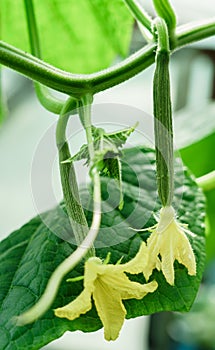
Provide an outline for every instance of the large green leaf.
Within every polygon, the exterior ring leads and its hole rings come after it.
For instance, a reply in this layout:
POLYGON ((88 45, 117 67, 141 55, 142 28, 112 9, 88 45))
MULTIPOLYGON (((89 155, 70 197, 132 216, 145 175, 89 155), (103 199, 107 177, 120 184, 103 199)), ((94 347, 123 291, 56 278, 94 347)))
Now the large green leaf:
MULTIPOLYGON (((108 67, 113 61, 117 55, 126 56, 129 48, 132 30, 133 20, 123 0, 61 0, 34 0, 35 10, 41 44, 42 54, 44 60, 64 70, 80 73, 90 73, 108 67)), ((29 52, 29 45, 23 0, 0 0, 0 8, 2 32, 2 39, 24 50, 29 52)))
MULTIPOLYGON (((35 323, 24 327, 16 327, 11 320, 13 316, 21 313, 35 303, 41 295, 51 274, 58 264, 74 250, 75 246, 58 237, 60 234, 72 240, 70 225, 62 205, 33 220, 11 235, 1 243, 0 248, 1 304, 0 315, 0 349, 6 350, 38 349, 47 343, 60 336, 67 330, 81 330, 85 332, 95 331, 102 326, 94 308, 86 314, 73 321, 54 317, 53 310, 49 311, 35 323)), ((111 263, 116 263, 123 255, 123 263, 134 257, 138 250, 141 240, 147 238, 148 232, 135 232, 129 227, 148 227, 156 223, 152 212, 159 210, 160 206, 157 196, 155 172, 155 152, 149 149, 137 148, 131 148, 123 152, 122 172, 123 188, 125 204, 122 210, 118 210, 117 189, 115 182, 106 178, 102 179, 103 211, 101 229, 96 243, 97 255, 102 258, 106 257, 108 252, 111 252, 111 263)), ((127 310, 127 317, 131 318, 164 310, 188 311, 192 305, 200 283, 204 267, 204 198, 201 191, 197 186, 194 180, 185 168, 183 181, 180 167, 176 166, 176 186, 175 205, 177 205, 179 218, 183 223, 187 223, 196 236, 190 238, 195 253, 197 264, 197 275, 192 277, 187 274, 186 268, 175 261, 176 278, 174 287, 167 284, 161 272, 155 271, 151 277, 159 282, 159 289, 141 300, 130 300, 124 302, 127 310)), ((64 279, 53 307, 54 308, 64 305, 76 297, 83 290, 82 282, 67 283, 66 278, 83 275, 83 262, 82 262, 64 279)), ((82 189, 82 201, 85 206, 89 225, 93 214, 90 209, 92 205, 88 189, 82 189)), ((130 278, 144 283, 143 275, 132 275, 130 278)))

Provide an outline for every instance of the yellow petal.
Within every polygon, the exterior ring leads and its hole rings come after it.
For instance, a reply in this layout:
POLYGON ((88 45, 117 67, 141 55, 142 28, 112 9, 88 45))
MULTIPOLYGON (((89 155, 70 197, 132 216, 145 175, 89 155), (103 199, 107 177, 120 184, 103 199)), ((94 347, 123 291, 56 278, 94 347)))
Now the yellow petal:
POLYGON ((176 259, 180 263, 184 265, 188 270, 188 274, 192 275, 196 275, 196 266, 195 257, 190 243, 186 235, 183 231, 183 227, 182 227, 174 220, 167 228, 163 235, 163 240, 162 244, 160 248, 160 253, 162 257, 162 270, 164 275, 166 279, 169 284, 174 285, 174 262, 176 259), (167 240, 169 243, 169 250, 167 244, 167 240))
POLYGON ((196 275, 196 265, 195 256, 191 245, 185 233, 181 230, 180 231, 180 243, 177 248, 176 253, 176 258, 179 262, 180 263, 187 267, 189 276, 190 275, 196 275))
POLYGON ((188 274, 192 275, 196 275, 196 265, 195 256, 192 249, 191 245, 184 231, 186 229, 176 221, 174 209, 171 207, 165 207, 167 208, 162 208, 160 218, 157 227, 153 230, 151 235, 147 241, 147 246, 149 250, 149 262, 147 266, 143 272, 147 280, 149 278, 154 268, 159 268, 158 259, 159 255, 161 260, 160 263, 161 269, 166 279, 169 284, 174 285, 175 272, 174 271, 174 262, 176 259, 180 263, 184 265, 188 270, 188 274))
POLYGON ((116 289, 113 289, 107 285, 109 284, 104 283, 98 278, 95 283, 95 288, 93 296, 98 314, 102 322, 104 327, 104 331, 105 339, 109 341, 110 340, 115 340, 118 336, 124 321, 126 313, 126 310, 122 302, 120 294, 116 289))
POLYGON ((130 279, 124 274, 126 273, 118 273, 116 272, 112 274, 104 274, 106 275, 100 277, 99 279, 103 284, 107 284, 108 286, 114 290, 116 290, 120 293, 121 299, 129 299, 131 298, 142 299, 147 293, 152 292, 157 288, 157 282, 153 282, 146 284, 141 284, 136 282, 130 281, 130 279))
POLYGON ((85 263, 84 282, 84 287, 88 289, 88 290, 92 292, 94 288, 94 281, 96 280, 97 276, 101 269, 102 272, 102 260, 96 257, 91 257, 93 258, 89 258, 85 263))
POLYGON ((138 252, 134 258, 128 262, 124 264, 118 265, 116 265, 119 271, 124 271, 133 274, 137 274, 142 272, 144 267, 147 266, 148 262, 148 250, 144 241, 141 244, 138 252))
POLYGON ((79 317, 82 314, 84 314, 89 311, 92 307, 91 296, 91 292, 90 292, 86 289, 84 289, 82 293, 73 301, 66 305, 60 308, 55 309, 54 312, 56 316, 62 318, 66 318, 70 320, 74 320, 74 319, 79 317))
POLYGON ((142 270, 147 282, 154 269, 157 268, 159 271, 161 265, 158 256, 160 252, 161 239, 162 239, 161 235, 155 231, 153 231, 147 241, 147 245, 149 257, 148 263, 142 270))
POLYGON ((153 292, 158 286, 156 281, 143 285, 142 284, 130 281, 129 279, 123 271, 119 271, 118 265, 104 265, 101 267, 99 267, 99 273, 95 282, 95 288, 93 294, 93 296, 98 314, 104 326, 105 340, 115 340, 118 336, 121 328, 123 324, 126 313, 125 307, 122 302, 122 299, 128 299, 132 298, 141 299, 148 293, 153 292))
POLYGON ((121 296, 123 300, 134 298, 137 299, 141 299, 149 293, 150 293, 154 292, 157 288, 158 287, 158 283, 156 281, 152 281, 152 282, 144 284, 141 284, 136 282, 132 282, 132 286, 131 284, 128 289, 121 293, 121 296))
POLYGON ((147 284, 142 285, 142 284, 130 281, 128 277, 123 273, 107 273, 98 277, 95 283, 95 289, 93 293, 93 296, 98 313, 104 327, 105 337, 106 340, 113 340, 117 338, 120 330, 123 324, 126 313, 125 307, 122 302, 122 299, 130 299, 132 298, 141 299, 148 293, 154 292, 158 285, 156 281, 151 282, 147 284))
POLYGON ((167 249, 166 245, 167 245, 165 240, 165 243, 160 247, 161 263, 161 269, 166 280, 170 285, 174 285, 175 272, 174 269, 175 253, 173 248, 174 248, 171 243, 171 238, 173 237, 170 237, 169 242, 169 246, 167 249))
POLYGON ((67 318, 70 320, 72 320, 78 317, 82 314, 84 314, 92 308, 91 297, 92 294, 94 290, 94 283, 97 277, 97 271, 103 262, 98 258, 94 257, 89 259, 88 259, 86 263, 85 262, 84 284, 84 289, 80 295, 73 301, 66 305, 60 308, 55 309, 54 312, 56 316, 63 318, 67 318))

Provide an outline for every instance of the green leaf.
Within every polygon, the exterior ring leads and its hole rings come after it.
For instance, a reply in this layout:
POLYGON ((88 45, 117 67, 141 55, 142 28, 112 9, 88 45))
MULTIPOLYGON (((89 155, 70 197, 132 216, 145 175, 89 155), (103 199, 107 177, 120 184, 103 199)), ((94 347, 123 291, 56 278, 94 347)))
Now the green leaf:
MULTIPOLYGON (((33 324, 22 327, 16 327, 11 320, 13 316, 21 313, 26 310, 36 302, 43 292, 50 276, 58 264, 74 250, 75 246, 60 238, 60 235, 71 242, 73 238, 68 219, 61 205, 54 209, 31 221, 19 230, 13 233, 0 244, 0 265, 1 287, 0 332, 0 348, 6 350, 38 349, 47 343, 60 336, 66 331, 81 330, 85 332, 95 331, 102 326, 94 307, 86 314, 73 321, 57 318, 51 310, 33 324)), ((148 232, 136 232, 129 227, 139 228, 152 226, 155 222, 153 212, 159 210, 160 204, 157 199, 155 168, 155 152, 149 149, 137 148, 123 150, 122 177, 125 203, 121 212, 117 207, 117 188, 115 182, 104 177, 102 181, 103 211, 101 227, 96 243, 97 256, 105 259, 110 251, 110 262, 115 263, 123 257, 123 263, 134 257, 138 250, 141 240, 145 240, 148 236, 148 232)), ((184 178, 181 182, 181 169, 177 166, 175 170, 176 174, 175 204, 178 204, 178 215, 181 222, 189 224, 189 229, 195 233, 195 237, 189 237, 196 256, 197 266, 197 275, 193 277, 188 275, 185 267, 175 262, 176 281, 174 287, 167 284, 161 272, 155 271, 151 277, 159 282, 159 288, 155 293, 149 294, 141 300, 129 300, 124 302, 127 312, 127 318, 143 315, 166 310, 189 311, 199 287, 204 267, 204 196, 187 170, 184 168, 184 178)), ((63 306, 80 294, 83 287, 83 281, 67 283, 67 278, 75 278, 83 275, 83 262, 81 262, 63 281, 56 299, 52 308, 63 306)), ((83 206, 87 208, 86 212, 89 225, 92 218, 92 204, 88 190, 84 188, 81 192, 83 206)), ((131 275, 130 278, 144 283, 143 275, 131 275)))
MULTIPOLYGON (((92 126, 92 132, 94 140, 94 146, 95 152, 92 168, 96 167, 99 172, 101 176, 106 176, 114 178, 118 186, 120 192, 119 209, 122 209, 123 205, 124 205, 122 189, 121 172, 121 163, 120 156, 121 152, 119 150, 126 142, 131 133, 135 130, 136 125, 132 127, 110 133, 106 133, 104 129, 92 126)), ((88 164, 89 166, 90 158, 88 150, 88 145, 84 144, 76 155, 69 159, 63 162, 71 162, 86 159, 86 164, 88 164)))
POLYGON ((137 126, 137 124, 136 124, 132 127, 123 129, 123 130, 118 131, 110 133, 105 133, 104 135, 108 141, 115 145, 115 147, 120 148, 125 144, 128 138, 135 129, 137 126))
MULTIPOLYGON (((96 152, 95 162, 104 159, 105 155, 109 152, 113 155, 111 156, 118 155, 119 151, 118 149, 122 147, 126 142, 128 138, 135 129, 136 125, 135 126, 118 131, 112 132, 107 134, 104 129, 92 126, 92 131, 94 142, 94 148, 96 152)), ((74 156, 64 162, 71 162, 86 159, 86 164, 89 164, 90 159, 88 149, 88 145, 84 144, 80 149, 74 156)))
POLYGON ((120 197, 118 207, 120 210, 122 209, 124 204, 122 188, 122 183, 121 166, 121 162, 120 158, 117 153, 115 153, 111 151, 106 151, 104 150, 103 152, 99 151, 100 152, 96 152, 94 163, 96 167, 100 173, 100 176, 105 176, 113 178, 118 186, 118 189, 120 193, 120 197))
POLYGON ((214 133, 215 131, 215 117, 214 119, 215 111, 215 102, 211 102, 197 110, 189 108, 185 108, 176 113, 174 117, 176 137, 176 146, 181 149, 188 147, 195 143, 196 143, 214 133))
MULTIPOLYGON (((37 21, 43 59, 49 63, 59 68, 76 73, 89 73, 106 68, 112 64, 117 55, 124 57, 127 55, 131 38, 133 23, 133 19, 125 5, 123 0, 116 0, 112 1, 106 0, 69 0, 65 1, 59 0, 34 0, 35 13, 37 21)), ((3 40, 8 42, 30 53, 24 7, 24 0, 0 0, 2 36, 3 40)))

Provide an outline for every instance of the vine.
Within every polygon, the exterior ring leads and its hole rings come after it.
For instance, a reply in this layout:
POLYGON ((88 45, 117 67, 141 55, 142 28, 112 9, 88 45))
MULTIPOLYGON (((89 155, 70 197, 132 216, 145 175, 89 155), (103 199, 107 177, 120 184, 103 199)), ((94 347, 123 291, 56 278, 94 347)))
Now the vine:
MULTIPOLYGON (((101 72, 86 75, 80 74, 78 75, 65 72, 50 65, 0 40, 0 63, 19 72, 32 79, 60 92, 79 97, 89 93, 93 94, 112 87, 123 82, 133 77, 154 63, 155 59, 155 55, 156 43, 149 44, 118 64, 101 72)), ((213 35, 215 34, 215 19, 211 19, 184 26, 178 27, 176 30, 176 35, 175 39, 177 43, 175 49, 181 48, 184 46, 213 35)))

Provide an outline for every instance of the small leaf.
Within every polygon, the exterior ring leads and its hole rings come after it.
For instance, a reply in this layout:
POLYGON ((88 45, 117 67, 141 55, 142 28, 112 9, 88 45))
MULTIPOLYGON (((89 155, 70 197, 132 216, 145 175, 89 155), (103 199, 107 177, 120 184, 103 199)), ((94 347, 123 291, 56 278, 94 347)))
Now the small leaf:
MULTIPOLYGON (((120 154, 119 149, 124 145, 130 135, 135 129, 136 125, 133 127, 124 129, 120 131, 116 131, 111 133, 106 133, 104 129, 92 126, 92 130, 94 141, 95 156, 94 157, 90 172, 95 166, 99 172, 101 176, 105 176, 112 177, 116 182, 118 186, 120 194, 119 203, 118 205, 119 209, 122 209, 124 204, 123 197, 122 189, 121 170, 121 165, 120 154)), ((76 155, 69 159, 63 162, 66 163, 86 159, 86 163, 84 163, 89 165, 90 159, 88 149, 88 145, 84 144, 76 155)))
POLYGON ((114 179, 118 187, 120 194, 119 202, 118 207, 120 210, 122 209, 124 204, 123 195, 122 185, 121 166, 121 162, 120 158, 117 153, 111 152, 112 151, 107 151, 99 152, 99 150, 95 156, 94 163, 94 164, 100 173, 101 176, 106 176, 114 179))
POLYGON ((87 144, 83 144, 78 152, 72 157, 62 162, 63 163, 70 163, 75 161, 79 161, 85 159, 86 159, 86 164, 90 163, 89 162, 89 155, 88 146, 87 144))
MULTIPOLYGON (((95 162, 100 161, 108 152, 118 155, 118 149, 122 147, 126 142, 131 133, 135 130, 137 123, 135 126, 118 131, 110 133, 106 133, 104 129, 100 128, 96 128, 95 126, 92 126, 92 131, 94 142, 94 148, 96 152, 95 162)), ((86 164, 89 164, 89 160, 90 160, 89 156, 88 147, 85 143, 75 155, 64 162, 65 163, 86 159, 86 164)))
POLYGON ((128 138, 135 129, 137 127, 138 123, 136 123, 133 127, 127 128, 123 130, 114 132, 112 133, 107 133, 106 132, 105 137, 118 148, 121 148, 126 142, 128 138))

